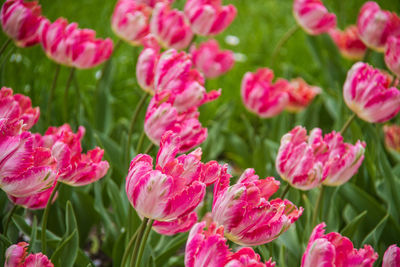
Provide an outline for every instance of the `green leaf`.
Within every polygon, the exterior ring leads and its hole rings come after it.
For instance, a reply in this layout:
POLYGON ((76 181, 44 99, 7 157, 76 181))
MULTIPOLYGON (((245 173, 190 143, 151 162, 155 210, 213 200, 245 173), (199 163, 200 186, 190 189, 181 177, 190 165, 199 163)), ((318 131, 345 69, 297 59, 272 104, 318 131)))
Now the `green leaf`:
POLYGON ((375 247, 381 236, 382 232, 385 228, 387 221, 390 215, 388 213, 387 215, 383 217, 381 221, 377 224, 365 238, 362 242, 362 244, 370 244, 375 247))
POLYGON ((36 241, 37 231, 37 219, 35 215, 33 220, 32 227, 32 228, 30 236, 30 243, 28 251, 28 253, 32 252, 32 250, 34 246, 36 241))
POLYGON ((160 255, 156 257, 155 262, 156 262, 156 266, 161 266, 164 264, 163 263, 167 262, 169 258, 173 255, 175 255, 176 251, 180 249, 186 242, 187 238, 187 234, 180 234, 175 237, 169 242, 165 245, 165 249, 160 255))
POLYGON ((342 235, 343 235, 350 238, 351 239, 358 228, 359 224, 363 221, 367 213, 367 211, 364 211, 357 216, 350 222, 340 231, 342 235))
POLYGON ((107 192, 110 198, 112 207, 114 212, 116 220, 115 220, 119 228, 122 228, 125 224, 127 217, 127 213, 125 208, 124 207, 123 200, 121 196, 120 192, 117 186, 113 180, 108 178, 107 183, 107 192))

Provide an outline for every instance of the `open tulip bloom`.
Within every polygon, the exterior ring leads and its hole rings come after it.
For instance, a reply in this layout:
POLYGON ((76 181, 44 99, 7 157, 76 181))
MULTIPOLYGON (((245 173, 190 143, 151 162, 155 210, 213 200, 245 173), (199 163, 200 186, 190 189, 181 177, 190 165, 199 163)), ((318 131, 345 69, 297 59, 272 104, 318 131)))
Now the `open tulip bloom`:
POLYGON ((367 52, 367 48, 360 38, 358 31, 357 25, 352 25, 348 27, 343 31, 337 29, 333 29, 328 32, 334 42, 338 48, 343 57, 347 58, 351 60, 362 60, 367 52))
POLYGON ((29 244, 25 242, 20 242, 17 244, 11 245, 6 251, 5 256, 5 260, 4 267, 20 267, 18 266, 25 267, 54 267, 53 263, 46 256, 41 253, 32 254, 28 254, 28 248, 29 244))

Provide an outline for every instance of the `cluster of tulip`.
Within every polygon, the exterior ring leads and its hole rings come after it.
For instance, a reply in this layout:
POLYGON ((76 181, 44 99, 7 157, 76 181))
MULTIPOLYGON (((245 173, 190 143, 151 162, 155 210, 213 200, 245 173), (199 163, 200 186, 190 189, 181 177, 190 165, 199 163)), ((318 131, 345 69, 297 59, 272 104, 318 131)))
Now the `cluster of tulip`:
MULTIPOLYGON (((125 188, 128 199, 143 223, 131 238, 123 259, 123 265, 131 253, 131 262, 139 266, 149 233, 152 229, 162 235, 170 235, 190 231, 185 250, 185 266, 276 266, 271 258, 264 263, 252 247, 268 243, 276 239, 293 225, 303 213, 303 209, 284 198, 286 191, 278 198, 271 199, 281 185, 273 176, 261 180, 252 168, 246 169, 236 182, 230 186, 231 176, 228 172, 228 165, 215 161, 201 162, 202 150, 198 148, 187 154, 183 154, 203 143, 207 137, 207 130, 199 121, 199 107, 218 98, 222 90, 206 91, 204 78, 215 78, 230 70, 234 63, 233 52, 220 50, 218 42, 211 39, 197 46, 193 42, 194 35, 214 36, 225 30, 237 15, 233 5, 223 6, 220 0, 187 0, 183 12, 172 8, 172 0, 118 0, 111 19, 112 29, 119 38, 135 46, 143 46, 136 65, 136 81, 145 92, 144 96, 151 95, 144 120, 144 131, 150 141, 159 147, 154 168, 152 156, 138 153, 130 163, 125 188), (205 197, 208 185, 213 187, 213 201, 211 211, 198 223, 198 210, 205 197), (235 251, 228 246, 227 239, 243 247, 235 251)), ((67 123, 59 127, 49 127, 44 135, 29 132, 39 118, 39 108, 33 108, 29 97, 14 93, 11 89, 3 87, 0 91, 0 187, 14 204, 30 209, 45 209, 44 218, 48 213, 48 208, 57 195, 57 188, 60 183, 76 186, 91 184, 104 176, 109 168, 108 161, 102 161, 104 151, 97 147, 83 155, 81 144, 85 129, 81 126, 75 134, 67 123)), ((321 128, 314 128, 308 136, 305 128, 297 126, 282 137, 275 163, 277 172, 292 187, 303 190, 326 186, 341 186, 356 174, 364 159, 366 143, 359 140, 354 144, 344 142, 343 134, 351 121, 340 131, 323 135, 321 128)), ((3 5, 0 19, 4 31, 20 48, 41 43, 47 56, 56 62, 74 68, 91 68, 109 59, 114 45, 110 39, 96 39, 94 30, 78 29, 76 23, 69 24, 63 17, 51 23, 43 16, 37 3, 20 0, 7 0, 3 5)), ((396 14, 383 10, 374 2, 368 2, 362 7, 357 24, 349 27, 343 32, 336 28, 336 16, 328 12, 320 0, 294 0, 293 9, 298 24, 310 35, 328 33, 345 57, 358 60, 363 58, 368 48, 385 53, 384 58, 388 67, 395 75, 400 76, 400 19, 396 14)), ((344 101, 356 116, 369 123, 384 123, 395 117, 400 111, 400 92, 396 87, 398 80, 387 73, 359 61, 349 70, 343 88, 344 101)), ((241 86, 241 95, 245 108, 263 118, 270 118, 284 111, 297 112, 304 110, 323 89, 309 85, 301 78, 289 80, 280 78, 273 84, 274 73, 271 69, 262 68, 253 73, 249 72, 244 75, 241 86)), ((356 250, 349 239, 335 232, 324 234, 325 223, 312 222, 314 228, 300 266, 372 266, 379 256, 370 245, 356 250)), ((5 266, 54 266, 43 253, 28 254, 28 243, 21 242, 8 248, 5 266)), ((400 152, 400 127, 386 125, 384 129, 387 148, 400 152)), ((393 244, 387 250, 383 258, 383 267, 400 265, 400 248, 393 244)), ((42 229, 42 252, 46 254, 45 220, 42 229)))

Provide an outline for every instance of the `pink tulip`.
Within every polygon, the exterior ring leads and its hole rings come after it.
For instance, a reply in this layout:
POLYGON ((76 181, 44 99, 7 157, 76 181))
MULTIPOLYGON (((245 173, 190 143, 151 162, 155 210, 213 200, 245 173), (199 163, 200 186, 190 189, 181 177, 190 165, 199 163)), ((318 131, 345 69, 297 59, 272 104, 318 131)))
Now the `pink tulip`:
POLYGON ((223 266, 226 267, 275 267, 275 262, 272 262, 272 259, 271 259, 264 263, 261 260, 259 255, 255 253, 253 249, 249 247, 246 247, 242 248, 231 256, 229 262, 228 262, 223 266))
MULTIPOLYGON (((55 187, 55 183, 52 187, 41 192, 27 196, 28 197, 16 197, 8 194, 8 198, 16 205, 18 205, 31 210, 43 209, 46 207, 49 197, 50 199, 51 194, 55 187)), ((55 195, 53 198, 53 202, 55 201, 58 195, 57 191, 55 195)))
POLYGON ((212 267, 218 267, 222 266, 229 267, 243 267, 247 266, 256 267, 274 267, 275 263, 270 260, 264 263, 260 261, 260 256, 254 252, 253 248, 246 247, 242 248, 234 254, 229 248, 224 237, 224 226, 219 226, 214 222, 207 223, 204 221, 194 225, 189 234, 186 245, 185 254, 185 267, 201 267, 205 266, 212 267))
POLYGON ((370 123, 384 122, 394 117, 400 110, 400 91, 394 87, 390 87, 391 81, 391 77, 367 64, 362 62, 358 62, 352 66, 348 73, 343 89, 343 93, 344 99, 348 107, 362 119, 370 123))
POLYGON ((158 3, 155 7, 150 23, 150 29, 151 33, 155 36, 161 45, 165 48, 174 48, 179 50, 187 47, 190 43, 193 37, 193 34, 188 23, 185 18, 182 12, 175 9, 171 9, 169 5, 164 3, 158 3))
POLYGON ((396 36, 400 36, 400 18, 393 12, 388 11, 380 9, 379 5, 376 2, 370 1, 364 4, 361 9, 358 17, 357 24, 358 30, 361 38, 366 45, 372 49, 383 52, 386 43, 389 36, 393 35, 396 36))
POLYGON ((199 35, 205 36, 216 35, 220 33, 226 29, 232 22, 236 16, 237 10, 233 5, 222 6, 221 0, 188 0, 185 5, 184 10, 185 14, 190 21, 193 32, 199 35))
POLYGON ((385 253, 383 257, 382 267, 400 267, 400 249, 396 244, 389 246, 385 253))
POLYGON ((32 46, 40 42, 40 34, 43 26, 46 20, 45 18, 41 16, 41 8, 37 1, 30 2, 21 0, 7 0, 3 5, 1 10, 0 19, 3 30, 7 36, 14 40, 15 44, 20 47, 25 47, 32 46))
POLYGON ((343 31, 337 29, 333 29, 328 32, 334 42, 338 48, 343 57, 347 58, 351 60, 361 60, 364 58, 367 48, 360 38, 358 31, 357 25, 352 25, 348 27, 343 31))
POLYGON ((189 231, 195 223, 197 223, 198 218, 196 212, 194 211, 189 214, 171 221, 154 221, 153 226, 153 230, 154 230, 158 233, 164 235, 175 235, 175 234, 189 231))
POLYGON ((387 40, 384 59, 386 64, 391 71, 398 77, 400 77, 400 37, 396 37, 390 36, 387 40))
POLYGON ((308 34, 313 35, 318 35, 324 33, 326 33, 330 30, 336 28, 336 15, 332 13, 329 13, 325 6, 323 4, 321 0, 294 0, 293 6, 293 10, 294 16, 297 22, 308 34))
POLYGON ((219 76, 229 71, 233 67, 234 63, 234 56, 232 51, 228 50, 220 50, 219 46, 217 41, 213 40, 209 40, 209 41, 202 43, 197 49, 194 44, 191 48, 191 53, 193 62, 196 68, 202 72, 206 78, 214 78, 219 76))
POLYGON ((60 64, 81 69, 92 68, 106 61, 111 55, 113 48, 113 44, 112 40, 108 38, 104 40, 95 38, 96 32, 90 29, 79 29, 77 24, 75 23, 68 24, 67 20, 60 18, 53 23, 46 23, 43 29, 41 38, 42 46, 48 57, 60 64))
POLYGON ((385 144, 387 149, 399 152, 400 154, 400 126, 396 125, 385 125, 383 128, 383 129, 385 136, 385 144))
POLYGON ((289 100, 287 105, 285 109, 291 112, 297 112, 301 111, 307 107, 314 98, 314 97, 322 92, 321 88, 315 86, 311 86, 306 83, 302 78, 298 78, 291 80, 289 85, 286 90, 289 96, 289 100))
POLYGON ((242 79, 241 90, 242 101, 247 109, 252 112, 263 118, 269 118, 277 115, 284 110, 289 100, 289 96, 285 89, 290 85, 286 80, 280 79, 274 85, 272 82, 274 76, 273 71, 267 68, 263 68, 254 73, 247 72, 242 79))
POLYGON ((365 147, 365 143, 359 141, 354 145, 343 142, 343 138, 340 133, 333 132, 322 136, 322 131, 318 128, 313 129, 308 137, 307 132, 305 128, 298 126, 282 137, 281 142, 276 161, 276 168, 281 177, 294 187, 301 190, 309 190, 323 184, 329 186, 337 186, 346 182, 356 173, 364 158, 365 147))
POLYGON ((112 28, 114 32, 117 36, 135 46, 140 45, 142 40, 149 32, 149 23, 151 12, 151 8, 144 4, 139 4, 133 0, 119 0, 116 5, 112 17, 111 22, 112 28))
POLYGON ((38 149, 33 146, 33 136, 28 132, 23 132, 21 135, 11 136, 0 135, 0 186, 3 191, 10 195, 17 197, 26 197, 30 195, 42 192, 53 185, 57 175, 57 173, 52 166, 48 165, 48 162, 51 157, 51 151, 43 149, 38 149))
POLYGON ((34 267, 38 266, 43 267, 52 267, 54 266, 51 262, 46 256, 41 253, 31 254, 28 255, 28 248, 29 244, 25 242, 19 242, 18 244, 12 245, 6 250, 4 267, 34 267))
POLYGON ((337 266, 358 267, 372 267, 374 262, 378 259, 378 254, 374 252, 373 248, 369 245, 365 245, 364 248, 358 249, 358 250, 354 248, 352 242, 346 237, 341 236, 339 233, 333 232, 328 234, 324 234, 325 223, 321 223, 315 227, 310 237, 307 249, 302 258, 301 267, 312 267, 316 266, 333 267, 337 266))
POLYGON ((173 0, 133 0, 137 3, 140 4, 144 4, 151 7, 152 8, 154 8, 155 7, 157 3, 164 3, 171 4, 175 1, 173 0))
POLYGON ((29 130, 38 121, 40 113, 39 107, 32 108, 31 101, 29 97, 19 94, 13 95, 13 91, 9 88, 3 87, 0 91, 0 133, 7 135, 16 135, 23 131, 29 130))
POLYGON ((136 77, 139 84, 142 89, 150 94, 154 95, 155 92, 154 87, 154 81, 155 71, 158 61, 160 57, 160 47, 155 39, 152 35, 148 35, 148 36, 144 38, 142 42, 144 47, 138 58, 136 66, 136 77))
POLYGON ((130 202, 140 216, 160 221, 172 221, 189 214, 195 209, 202 200, 204 196, 206 186, 215 182, 219 175, 220 169, 218 163, 214 161, 204 164, 200 162, 201 156, 201 149, 198 149, 187 155, 182 155, 175 159, 180 147, 180 137, 169 131, 163 135, 157 157, 155 170, 153 170, 152 158, 148 155, 144 154, 137 155, 131 162, 128 175, 126 179, 126 191, 130 202))
POLYGON ((303 209, 299 209, 289 201, 280 199, 268 200, 279 188, 280 183, 272 177, 268 177, 261 181, 253 169, 246 169, 235 185, 229 187, 229 181, 230 175, 221 175, 214 190, 214 201, 212 210, 213 220, 224 227, 226 237, 237 244, 243 245, 254 246, 264 244, 272 241, 285 231, 301 216, 303 209))

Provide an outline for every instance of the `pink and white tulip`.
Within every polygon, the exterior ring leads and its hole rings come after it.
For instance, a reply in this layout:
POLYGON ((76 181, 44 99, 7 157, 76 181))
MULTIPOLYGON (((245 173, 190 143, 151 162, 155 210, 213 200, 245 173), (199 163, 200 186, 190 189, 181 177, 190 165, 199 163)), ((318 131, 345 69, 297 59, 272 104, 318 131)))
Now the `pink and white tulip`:
POLYGON ((175 1, 173 0, 133 0, 137 3, 140 4, 144 4, 152 8, 154 8, 155 7, 157 3, 164 3, 171 4, 175 1))
POLYGON ((400 91, 395 87, 390 87, 392 79, 389 75, 363 62, 358 62, 352 66, 348 73, 343 89, 344 100, 348 107, 362 119, 368 122, 375 123, 379 123, 387 121, 396 116, 400 109, 400 91))
POLYGON ((346 182, 356 173, 364 158, 365 147, 365 143, 359 141, 354 145, 343 142, 343 138, 339 133, 333 132, 323 136, 321 129, 316 128, 311 131, 310 136, 307 136, 307 132, 305 128, 298 126, 282 137, 280 146, 276 160, 276 168, 281 177, 292 186, 301 190, 309 190, 322 184, 330 186, 337 186, 346 182))
MULTIPOLYGON (((10 195, 8 195, 9 200, 13 202, 16 205, 21 206, 27 209, 35 210, 39 209, 43 209, 45 208, 53 190, 54 190, 55 186, 55 184, 51 187, 41 192, 24 197, 17 197, 10 195)), ((58 192, 56 192, 53 198, 53 202, 55 201, 58 195, 58 192)))
POLYGON ((400 18, 393 12, 382 10, 376 2, 372 1, 367 1, 362 7, 358 16, 357 25, 360 37, 366 45, 370 48, 378 51, 383 52, 388 38, 391 36, 400 36, 400 18))
POLYGON ((54 266, 51 262, 46 256, 41 253, 31 254, 28 255, 28 248, 29 244, 25 242, 20 242, 17 244, 11 245, 6 251, 5 255, 6 259, 5 260, 4 267, 34 267, 38 266, 43 267, 52 267, 54 266))
POLYGON ((265 263, 261 262, 261 260, 260 255, 256 254, 252 248, 248 247, 244 247, 239 250, 231 256, 229 260, 224 266, 225 267, 275 267, 275 262, 272 262, 272 259, 270 259, 266 262, 265 263))
POLYGON ((38 121, 40 113, 39 107, 33 108, 29 97, 19 94, 12 95, 14 94, 11 88, 2 87, 0 91, 0 133, 8 135, 16 135, 23 131, 29 130, 38 121))
POLYGON ((94 67, 106 61, 110 56, 113 50, 113 44, 112 40, 108 38, 104 40, 95 38, 96 32, 90 29, 79 29, 77 23, 68 24, 67 19, 60 18, 52 23, 46 23, 42 31, 41 40, 43 48, 49 58, 60 64, 81 69, 85 69, 94 67))
POLYGON ((221 0, 188 0, 185 5, 184 10, 186 16, 190 21, 193 32, 199 35, 205 36, 216 35, 220 33, 226 29, 232 22, 236 16, 237 12, 236 8, 232 5, 222 6, 221 0))
POLYGON ((387 149, 399 152, 400 154, 400 126, 398 125, 385 125, 383 128, 384 133, 385 137, 385 144, 387 149))
POLYGON ((313 35, 318 35, 324 33, 326 33, 330 30, 336 28, 336 15, 332 13, 329 13, 327 9, 323 4, 321 0, 294 0, 293 6, 293 10, 294 16, 297 22, 308 34, 313 35))
POLYGON ((316 266, 333 267, 337 266, 358 267, 372 267, 374 263, 377 259, 378 255, 369 244, 358 250, 354 248, 352 242, 346 237, 342 236, 338 233, 334 232, 325 234, 325 223, 321 223, 315 227, 310 237, 306 252, 304 253, 302 258, 301 267, 312 267, 316 266))
POLYGON ((384 59, 387 66, 397 77, 400 77, 400 35, 399 37, 395 37, 391 36, 387 40, 384 59))
POLYGON ((16 45, 20 47, 25 47, 32 46, 40 42, 40 35, 42 28, 46 21, 46 19, 41 16, 41 8, 37 1, 12 0, 8 0, 3 3, 0 15, 0 19, 3 30, 7 36, 13 39, 16 45))
POLYGON ((137 155, 131 162, 128 175, 126 178, 126 191, 129 200, 140 216, 160 221, 172 221, 189 214, 197 207, 204 197, 206 186, 215 182, 219 175, 220 171, 218 163, 214 161, 209 162, 205 164, 200 162, 201 156, 201 149, 198 149, 187 155, 182 155, 177 158, 175 158, 180 148, 180 137, 170 131, 164 134, 162 138, 156 162, 155 170, 153 170, 152 158, 148 155, 144 154, 137 155))
POLYGON ((306 108, 315 97, 322 92, 321 88, 314 86, 309 85, 301 78, 297 78, 290 81, 289 85, 286 90, 289 96, 289 100, 285 109, 290 112, 297 112, 301 111, 306 108))
POLYGON ((140 45, 143 38, 148 34, 150 30, 149 26, 149 22, 151 14, 151 8, 144 4, 139 4, 135 1, 131 0, 119 0, 115 6, 111 21, 111 25, 113 30, 116 35, 125 41, 135 46, 140 45))
POLYGON ((400 267, 400 249, 397 245, 393 244, 394 245, 389 246, 385 253, 383 257, 382 267, 400 267))
POLYGON ((289 98, 286 88, 289 86, 289 82, 280 78, 275 84, 271 83, 274 77, 273 71, 267 68, 258 69, 255 73, 247 72, 244 76, 241 85, 241 94, 243 103, 248 110, 263 118, 269 118, 277 115, 283 111, 287 105, 289 98))
POLYGON ((154 222, 152 226, 154 231, 155 231, 160 234, 165 235, 175 235, 175 234, 189 231, 197 221, 198 219, 197 215, 195 211, 194 211, 189 214, 184 216, 183 216, 171 221, 154 221, 154 222))
POLYGON ((160 57, 160 46, 152 35, 148 35, 148 36, 144 38, 142 42, 144 47, 138 58, 136 66, 136 77, 139 84, 142 89, 147 92, 153 95, 155 94, 154 83, 155 71, 158 61, 160 57))
POLYGON ((328 32, 330 36, 338 48, 342 56, 348 59, 353 60, 362 60, 366 54, 367 48, 363 42, 360 38, 358 31, 357 25, 352 25, 348 27, 343 31, 337 29, 333 29, 328 32))
POLYGON ((215 40, 210 40, 201 44, 197 49, 195 45, 192 46, 190 51, 192 56, 192 60, 195 67, 203 73, 206 78, 215 78, 229 71, 233 67, 234 63, 234 53, 229 50, 220 50, 218 42, 215 40))
POLYGON ((151 33, 155 36, 160 44, 165 48, 174 48, 179 50, 187 47, 190 43, 193 37, 192 31, 188 22, 181 11, 175 9, 171 9, 169 5, 164 3, 158 3, 155 7, 150 23, 150 29, 151 33))
POLYGON ((229 181, 230 175, 221 175, 214 190, 214 199, 212 211, 213 220, 219 224, 224 226, 225 236, 232 241, 241 245, 254 246, 264 244, 270 242, 286 231, 301 215, 303 210, 302 208, 298 208, 288 200, 275 199, 268 200, 279 188, 280 183, 272 177, 268 177, 261 181, 253 169, 246 169, 235 185, 229 186, 229 181))

